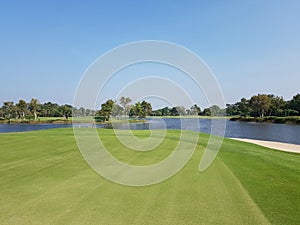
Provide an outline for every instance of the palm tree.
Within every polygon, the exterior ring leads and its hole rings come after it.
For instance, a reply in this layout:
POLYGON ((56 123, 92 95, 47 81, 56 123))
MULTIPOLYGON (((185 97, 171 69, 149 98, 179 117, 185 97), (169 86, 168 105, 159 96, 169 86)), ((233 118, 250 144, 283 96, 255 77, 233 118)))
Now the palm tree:
POLYGON ((132 100, 128 97, 121 97, 120 100, 119 99, 121 105, 123 106, 125 114, 125 119, 127 118, 127 114, 130 108, 130 104, 132 100))

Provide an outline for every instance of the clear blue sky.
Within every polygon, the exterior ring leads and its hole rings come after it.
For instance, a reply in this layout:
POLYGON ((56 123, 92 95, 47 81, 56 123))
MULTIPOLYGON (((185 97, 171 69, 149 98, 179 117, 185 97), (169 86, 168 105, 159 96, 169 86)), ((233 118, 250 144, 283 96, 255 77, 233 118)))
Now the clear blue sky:
POLYGON ((1 0, 0 5, 0 73, 1 82, 0 95, 0 102, 9 100, 16 101, 22 98, 28 101, 33 97, 37 98, 42 102, 49 101, 62 103, 72 103, 75 90, 82 75, 89 65, 98 57, 116 46, 130 42, 144 40, 161 40, 173 42, 186 47, 198 54, 210 67, 214 72, 223 90, 226 102, 233 103, 237 101, 242 97, 247 97, 259 93, 273 93, 288 99, 300 91, 300 1, 260 1, 171 1, 29 1, 1 0))

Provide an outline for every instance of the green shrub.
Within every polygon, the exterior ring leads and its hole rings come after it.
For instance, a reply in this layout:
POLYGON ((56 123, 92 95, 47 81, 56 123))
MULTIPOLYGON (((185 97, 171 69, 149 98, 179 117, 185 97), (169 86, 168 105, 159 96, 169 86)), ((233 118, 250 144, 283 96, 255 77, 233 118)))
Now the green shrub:
POLYGON ((95 122, 104 122, 105 121, 105 117, 103 116, 95 116, 94 118, 95 122))
POLYGON ((278 117, 272 122, 277 123, 286 123, 287 121, 287 119, 282 117, 278 117))

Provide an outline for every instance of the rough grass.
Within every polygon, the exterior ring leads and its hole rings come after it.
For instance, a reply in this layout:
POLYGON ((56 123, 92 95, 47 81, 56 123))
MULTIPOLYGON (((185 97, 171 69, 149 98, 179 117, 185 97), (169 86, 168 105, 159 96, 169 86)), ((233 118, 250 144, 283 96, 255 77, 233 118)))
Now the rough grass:
MULTIPOLYGON (((230 140, 226 140, 217 158, 209 169, 202 174, 197 170, 208 136, 200 133, 200 140, 197 148, 193 156, 186 166, 177 174, 163 183, 146 187, 131 187, 119 185, 108 181, 97 174, 88 166, 81 156, 74 139, 72 129, 55 129, 49 130, 19 133, 0 134, 0 224, 252 224, 300 224, 300 217, 297 211, 300 204, 300 156, 296 154, 285 153, 271 150, 251 144, 230 140)), ((123 147, 120 152, 121 145, 113 134, 113 130, 99 129, 101 139, 115 157, 131 164, 141 165, 154 163, 164 158, 172 152, 180 133, 179 131, 169 131, 165 140, 158 149, 144 153, 129 150, 123 147)), ((149 136, 149 131, 134 131, 137 137, 145 138, 149 136)))

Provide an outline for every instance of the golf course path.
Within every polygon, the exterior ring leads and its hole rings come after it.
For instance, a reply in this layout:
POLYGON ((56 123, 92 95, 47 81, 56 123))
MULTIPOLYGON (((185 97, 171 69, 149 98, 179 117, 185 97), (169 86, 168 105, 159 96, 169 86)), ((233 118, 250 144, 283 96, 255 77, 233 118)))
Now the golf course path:
POLYGON ((275 142, 259 140, 252 139, 236 138, 232 138, 230 139, 241 141, 255 144, 269 148, 270 148, 282 151, 296 153, 300 153, 300 145, 285 143, 279 142, 275 142))

